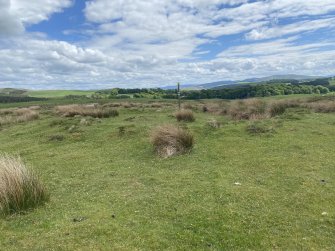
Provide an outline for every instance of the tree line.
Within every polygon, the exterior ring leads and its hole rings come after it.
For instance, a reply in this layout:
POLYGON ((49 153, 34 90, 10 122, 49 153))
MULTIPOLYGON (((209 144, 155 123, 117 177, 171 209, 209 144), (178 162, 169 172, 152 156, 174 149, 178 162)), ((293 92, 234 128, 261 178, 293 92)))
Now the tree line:
MULTIPOLYGON (((263 97, 280 95, 303 94, 325 94, 335 90, 335 86, 331 86, 328 79, 318 79, 310 81, 300 82, 296 80, 271 80, 263 83, 259 83, 229 85, 228 87, 222 86, 211 89, 193 90, 183 90, 180 95, 185 99, 211 99, 215 98, 224 99, 239 99, 255 97, 263 97)), ((159 88, 146 88, 142 89, 138 88, 129 89, 116 88, 109 90, 102 90, 95 93, 92 97, 97 98, 154 98, 177 99, 177 91, 173 89, 166 90, 159 88)))

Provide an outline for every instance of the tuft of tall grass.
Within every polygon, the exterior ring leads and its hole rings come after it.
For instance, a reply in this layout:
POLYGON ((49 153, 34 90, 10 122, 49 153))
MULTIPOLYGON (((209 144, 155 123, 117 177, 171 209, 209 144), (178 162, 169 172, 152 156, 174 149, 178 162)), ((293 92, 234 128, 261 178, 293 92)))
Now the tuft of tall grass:
POLYGON ((66 117, 73 117, 77 115, 84 116, 90 116, 96 118, 100 118, 115 117, 119 115, 119 113, 117 110, 106 107, 99 106, 95 105, 61 105, 63 106, 59 106, 55 107, 56 111, 60 114, 66 117))
POLYGON ((164 157, 168 157, 189 152, 192 148, 194 143, 194 138, 192 134, 188 131, 174 125, 163 125, 156 128, 151 134, 151 143, 153 144, 155 151, 159 156, 164 157))
POLYGON ((195 117, 192 111, 190 110, 181 110, 175 113, 176 120, 180 122, 180 121, 189 122, 193 122, 195 121, 195 117))
POLYGON ((36 174, 30 169, 26 166, 20 158, 16 158, 11 156, 2 154, 0 157, 0 215, 5 215, 9 214, 23 211, 27 209, 32 208, 44 203, 48 200, 49 196, 45 188, 40 181, 36 174))

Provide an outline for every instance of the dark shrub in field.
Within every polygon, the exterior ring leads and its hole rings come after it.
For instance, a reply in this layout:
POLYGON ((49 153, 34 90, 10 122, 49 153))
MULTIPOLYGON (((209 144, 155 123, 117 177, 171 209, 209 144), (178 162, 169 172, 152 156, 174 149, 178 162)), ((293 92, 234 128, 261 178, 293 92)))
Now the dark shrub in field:
POLYGON ((44 203, 48 199, 48 195, 44 187, 40 182, 37 176, 28 168, 25 165, 20 158, 16 158, 5 155, 0 155, 0 215, 4 215, 8 214, 22 211, 26 209, 32 208, 38 205, 44 203))
POLYGON ((168 157, 189 152, 192 148, 194 143, 194 139, 192 134, 188 131, 174 125, 164 125, 156 128, 151 134, 151 141, 157 154, 162 157, 168 157))
POLYGON ((177 121, 194 122, 195 120, 195 118, 193 112, 190 110, 181 110, 175 113, 175 118, 176 116, 177 121))

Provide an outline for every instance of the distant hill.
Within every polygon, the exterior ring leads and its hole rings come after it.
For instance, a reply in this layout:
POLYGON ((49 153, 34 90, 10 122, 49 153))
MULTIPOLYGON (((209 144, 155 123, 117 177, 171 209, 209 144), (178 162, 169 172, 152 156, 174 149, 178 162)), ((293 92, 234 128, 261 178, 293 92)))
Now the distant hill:
POLYGON ((8 88, 0 88, 0 95, 15 96, 21 96, 25 94, 26 92, 27 91, 22 89, 8 88))
POLYGON ((283 80, 287 79, 288 80, 292 80, 292 79, 301 81, 304 80, 310 80, 319 78, 323 78, 319 76, 311 76, 301 75, 289 74, 287 75, 274 75, 266 77, 258 78, 245 79, 245 80, 239 82, 253 82, 251 83, 260 82, 264 82, 274 80, 283 80))
POLYGON ((209 83, 195 86, 198 89, 210 89, 220 86, 227 86, 225 85, 229 86, 239 84, 235 81, 228 80, 226 81, 221 81, 209 83))
POLYGON ((299 80, 297 81, 312 80, 317 79, 323 77, 317 76, 311 76, 301 75, 290 74, 286 75, 276 75, 259 78, 253 78, 235 81, 231 80, 220 81, 208 83, 197 85, 182 85, 183 89, 205 89, 230 88, 238 85, 250 83, 263 83, 268 81, 279 80, 299 80))

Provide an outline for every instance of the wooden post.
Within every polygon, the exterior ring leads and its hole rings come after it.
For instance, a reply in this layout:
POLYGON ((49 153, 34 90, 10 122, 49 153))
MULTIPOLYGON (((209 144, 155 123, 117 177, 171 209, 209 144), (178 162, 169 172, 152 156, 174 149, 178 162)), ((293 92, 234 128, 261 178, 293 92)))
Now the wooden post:
POLYGON ((181 100, 180 88, 180 84, 178 81, 177 86, 177 90, 178 104, 178 108, 180 111, 181 107, 181 102, 180 98, 181 100))

